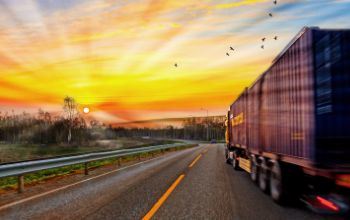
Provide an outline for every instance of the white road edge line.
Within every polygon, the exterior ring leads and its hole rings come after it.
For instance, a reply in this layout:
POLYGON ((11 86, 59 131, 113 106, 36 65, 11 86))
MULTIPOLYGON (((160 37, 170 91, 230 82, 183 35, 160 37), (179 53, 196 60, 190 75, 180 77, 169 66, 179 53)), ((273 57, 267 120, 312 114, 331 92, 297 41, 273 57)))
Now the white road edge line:
POLYGON ((163 156, 153 158, 148 160, 144 161, 125 167, 104 173, 87 179, 74 183, 55 189, 39 194, 25 198, 21 200, 13 202, 10 203, 2 206, 0 206, 0 211, 2 211, 13 206, 32 200, 38 198, 42 197, 46 195, 60 191, 85 182, 102 177, 103 176, 113 173, 129 168, 135 166, 148 162, 152 161, 156 159, 159 159, 165 156, 161 155, 163 156))

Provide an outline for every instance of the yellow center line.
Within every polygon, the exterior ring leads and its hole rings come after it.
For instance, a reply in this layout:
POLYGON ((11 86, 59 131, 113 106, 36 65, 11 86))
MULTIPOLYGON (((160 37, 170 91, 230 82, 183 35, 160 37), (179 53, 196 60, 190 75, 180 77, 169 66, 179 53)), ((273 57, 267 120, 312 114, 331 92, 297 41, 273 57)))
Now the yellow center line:
POLYGON ((207 149, 206 149, 202 152, 205 153, 209 150, 207 149))
POLYGON ((142 219, 143 220, 148 220, 152 218, 153 216, 157 211, 170 195, 172 192, 180 182, 181 182, 185 175, 183 174, 181 175, 180 175, 170 187, 154 205, 151 209, 142 219))
POLYGON ((199 154, 189 166, 189 168, 193 167, 196 162, 201 158, 202 154, 199 154))

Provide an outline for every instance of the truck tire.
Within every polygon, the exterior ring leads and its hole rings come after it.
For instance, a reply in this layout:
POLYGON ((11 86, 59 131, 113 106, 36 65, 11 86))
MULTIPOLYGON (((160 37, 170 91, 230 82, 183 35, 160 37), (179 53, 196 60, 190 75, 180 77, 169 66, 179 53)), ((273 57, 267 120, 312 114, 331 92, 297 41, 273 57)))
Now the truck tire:
POLYGON ((231 164, 231 161, 229 156, 229 152, 227 148, 225 150, 225 160, 227 164, 231 164))
POLYGON ((233 165, 234 170, 240 170, 239 164, 239 160, 237 160, 237 152, 235 151, 234 150, 232 162, 232 167, 233 165))
POLYGON ((273 200, 278 204, 284 205, 288 203, 292 203, 298 201, 302 193, 304 182, 303 174, 301 170, 296 167, 288 166, 278 161, 272 161, 272 166, 270 170, 271 174, 270 175, 270 195, 273 200))
POLYGON ((269 169, 264 158, 259 159, 261 160, 259 172, 259 176, 258 180, 259 188, 264 192, 268 192, 269 186, 269 169))
POLYGON ((282 176, 282 172, 280 164, 278 161, 275 161, 272 166, 271 170, 270 187, 270 193, 271 197, 275 202, 280 204, 284 202, 286 194, 285 189, 285 185, 284 187, 282 176))
POLYGON ((250 158, 251 165, 250 172, 251 170, 250 175, 250 177, 253 182, 256 183, 258 179, 258 166, 257 161, 255 155, 251 155, 251 160, 250 158))

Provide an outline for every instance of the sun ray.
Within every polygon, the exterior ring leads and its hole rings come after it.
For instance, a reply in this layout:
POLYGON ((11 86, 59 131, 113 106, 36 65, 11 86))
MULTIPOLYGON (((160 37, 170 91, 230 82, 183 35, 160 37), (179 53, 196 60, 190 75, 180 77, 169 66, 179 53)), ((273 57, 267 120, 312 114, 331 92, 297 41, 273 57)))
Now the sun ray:
POLYGON ((5 0, 0 2, 0 104, 2 109, 11 107, 32 112, 36 108, 47 108, 53 111, 60 112, 63 98, 68 95, 74 97, 81 105, 90 108, 89 117, 112 122, 175 116, 199 113, 204 104, 214 114, 224 114, 227 106, 242 89, 247 86, 268 67, 273 59, 283 48, 302 26, 308 25, 328 27, 335 23, 337 28, 350 28, 349 24, 338 21, 350 19, 350 6, 344 1, 299 1, 287 0, 275 5, 266 0, 245 0, 229 1, 191 0, 185 1, 167 0, 101 1, 71 1, 5 0), (264 50, 260 49, 262 37, 265 37, 264 50), (274 12, 273 18, 268 17, 269 12, 274 12))

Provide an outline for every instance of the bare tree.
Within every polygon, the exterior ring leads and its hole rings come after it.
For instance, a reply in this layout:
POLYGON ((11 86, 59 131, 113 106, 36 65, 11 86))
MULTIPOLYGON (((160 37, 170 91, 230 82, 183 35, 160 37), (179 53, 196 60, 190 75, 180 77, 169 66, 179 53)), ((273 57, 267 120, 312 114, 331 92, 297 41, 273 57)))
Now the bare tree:
POLYGON ((64 103, 63 110, 64 108, 65 117, 68 122, 68 135, 67 139, 68 143, 70 143, 72 138, 72 130, 74 119, 79 115, 78 106, 78 105, 73 97, 66 96, 64 99, 64 103))

